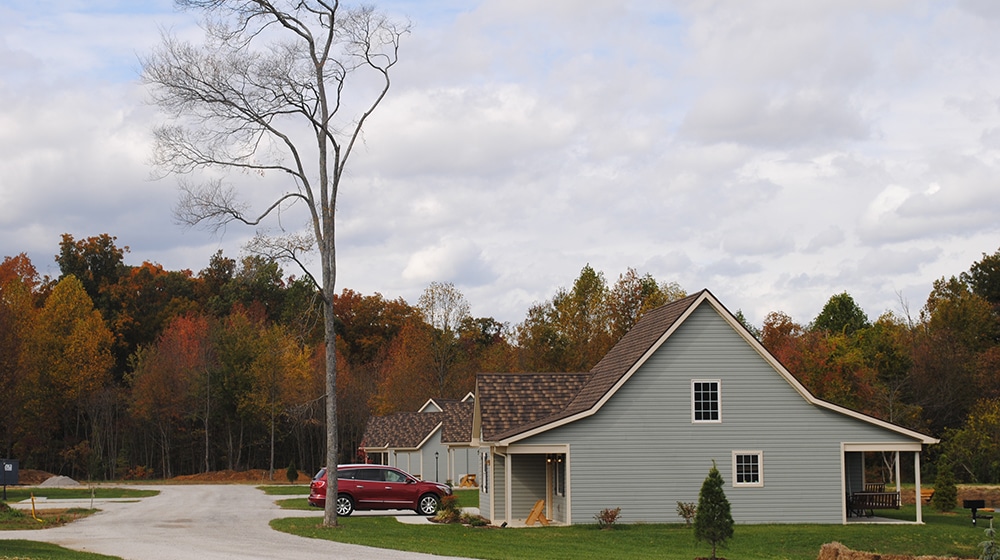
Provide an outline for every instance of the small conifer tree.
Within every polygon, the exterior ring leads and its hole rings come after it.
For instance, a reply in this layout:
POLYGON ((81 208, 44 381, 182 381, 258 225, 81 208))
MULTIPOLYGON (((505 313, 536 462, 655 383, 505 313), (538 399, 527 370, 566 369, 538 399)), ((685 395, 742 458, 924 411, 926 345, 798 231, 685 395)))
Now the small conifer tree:
POLYGON ((931 505, 937 510, 941 512, 947 512, 952 510, 956 507, 957 501, 957 488, 954 475, 950 461, 943 455, 938 463, 938 467, 934 487, 934 493, 931 499, 931 505))
POLYGON ((286 473, 286 477, 289 482, 293 483, 297 480, 298 476, 298 472, 295 466, 294 460, 292 461, 287 468, 286 473))
POLYGON ((712 544, 712 559, 716 559, 717 547, 733 536, 734 524, 731 514, 731 508, 723 490, 724 481, 713 460, 712 467, 700 490, 699 500, 694 519, 694 528, 695 536, 698 541, 706 541, 712 544))

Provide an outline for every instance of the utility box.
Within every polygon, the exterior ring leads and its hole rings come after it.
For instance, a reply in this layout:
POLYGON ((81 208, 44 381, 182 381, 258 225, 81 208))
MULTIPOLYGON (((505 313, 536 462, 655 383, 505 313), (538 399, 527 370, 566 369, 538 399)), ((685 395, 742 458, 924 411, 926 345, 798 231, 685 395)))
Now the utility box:
POLYGON ((0 482, 3 486, 19 484, 19 477, 18 460, 0 459, 0 482))

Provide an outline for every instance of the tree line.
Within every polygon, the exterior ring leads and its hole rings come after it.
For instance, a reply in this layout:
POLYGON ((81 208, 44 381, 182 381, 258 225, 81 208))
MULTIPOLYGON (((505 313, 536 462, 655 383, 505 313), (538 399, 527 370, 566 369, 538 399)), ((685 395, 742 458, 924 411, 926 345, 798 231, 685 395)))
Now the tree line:
MULTIPOLYGON (((291 465, 311 473, 325 462, 325 352, 322 302, 312 281, 285 275, 278 262, 259 256, 226 257, 220 250, 201 271, 170 271, 155 263, 125 264, 126 248, 108 233, 78 240, 67 234, 58 245, 58 278, 42 277, 24 253, 0 262, 0 388, 8 413, 0 416, 0 455, 21 460, 21 466, 90 479, 164 477, 224 469, 283 469, 291 465)), ((431 397, 460 398, 474 389, 476 372, 587 372, 646 311, 687 295, 681 287, 629 269, 611 282, 587 264, 569 287, 558 289, 550 300, 531 305, 518 325, 471 315, 464 295, 451 283, 431 282, 416 303, 346 289, 335 295, 339 461, 354 461, 369 416, 416 409, 431 397)), ((943 438, 932 454, 946 456, 960 480, 1000 481, 1000 389, 995 381, 1000 350, 1000 250, 955 277, 936 281, 926 304, 914 318, 903 308, 871 321, 848 293, 833 295, 818 316, 803 326, 781 312, 771 312, 760 327, 741 322, 817 397, 943 438)))

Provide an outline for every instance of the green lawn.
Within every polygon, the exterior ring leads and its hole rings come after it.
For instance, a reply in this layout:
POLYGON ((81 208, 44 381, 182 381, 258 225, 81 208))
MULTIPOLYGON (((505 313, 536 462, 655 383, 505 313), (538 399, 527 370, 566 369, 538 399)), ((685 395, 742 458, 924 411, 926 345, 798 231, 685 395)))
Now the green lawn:
POLYGON ((457 489, 453 491, 458 500, 458 507, 479 507, 479 493, 478 489, 463 489, 459 490, 457 489))
POLYGON ((0 540, 0 560, 14 559, 37 560, 122 560, 118 557, 74 551, 51 544, 24 540, 0 540))
POLYGON ((310 489, 308 485, 266 485, 256 487, 268 495, 307 495, 310 493, 310 489))
MULTIPOLYGON (((291 518, 275 520, 271 524, 275 529, 302 536, 377 547, 485 559, 521 558, 525 557, 555 559, 658 558, 687 560, 710 553, 709 545, 695 542, 693 530, 681 524, 642 524, 617 526, 611 530, 601 531, 594 525, 519 529, 473 528, 457 525, 409 525, 398 523, 393 517, 351 517, 340 519, 340 527, 333 529, 321 528, 316 518, 291 518)), ((950 514, 923 511, 926 525, 736 525, 734 538, 719 555, 744 560, 814 560, 822 544, 837 541, 853 549, 881 553, 952 556, 978 558, 978 545, 985 537, 982 527, 973 527, 966 511, 960 509, 950 514)), ((913 506, 897 513, 902 519, 913 519, 913 506)))
POLYGON ((7 488, 7 502, 16 502, 29 499, 33 495, 37 498, 45 497, 51 499, 88 499, 92 497, 99 499, 126 498, 143 498, 158 495, 160 491, 154 490, 144 490, 128 488, 104 487, 86 488, 88 487, 58 488, 31 487, 33 488, 7 488))

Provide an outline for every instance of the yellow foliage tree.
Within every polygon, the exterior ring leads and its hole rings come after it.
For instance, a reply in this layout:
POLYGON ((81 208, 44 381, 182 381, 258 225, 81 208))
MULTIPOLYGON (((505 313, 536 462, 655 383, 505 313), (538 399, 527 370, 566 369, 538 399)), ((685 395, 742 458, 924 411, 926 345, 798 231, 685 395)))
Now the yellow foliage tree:
MULTIPOLYGON (((79 280, 70 274, 57 283, 39 313, 27 346, 30 365, 33 401, 30 405, 36 416, 60 420, 63 425, 60 434, 68 434, 79 443, 87 442, 94 431, 88 429, 88 422, 78 422, 82 418, 95 420, 88 407, 94 405, 95 397, 110 384, 113 359, 111 352, 113 336, 79 280), (80 428, 73 429, 74 424, 80 428)), ((103 450, 96 441, 86 447, 96 456, 87 458, 101 460, 103 450)), ((47 422, 39 422, 38 426, 43 429, 56 427, 47 422)), ((75 442, 65 441, 64 446, 70 446, 75 442)), ((49 451, 66 452, 66 448, 49 451)))

